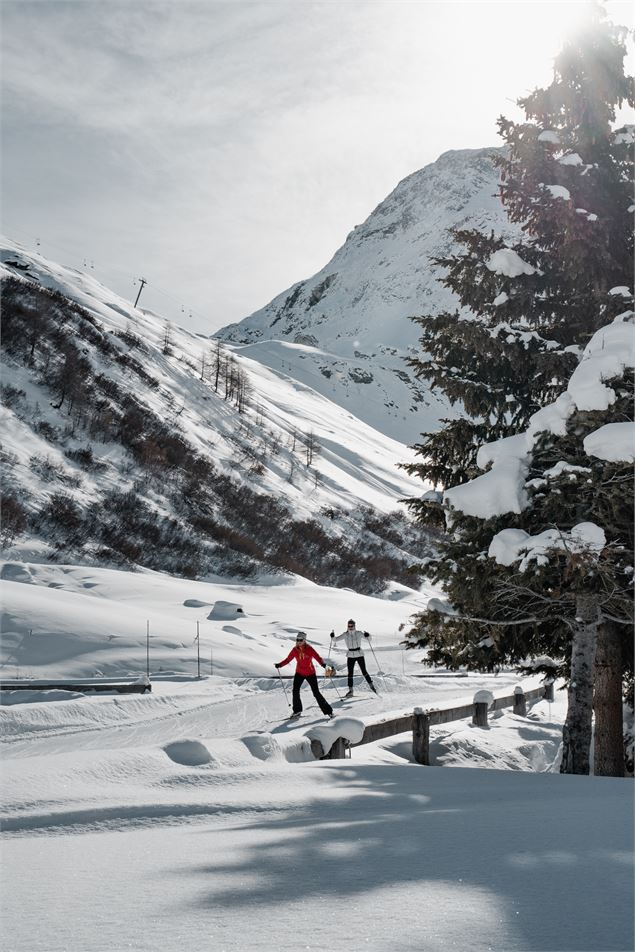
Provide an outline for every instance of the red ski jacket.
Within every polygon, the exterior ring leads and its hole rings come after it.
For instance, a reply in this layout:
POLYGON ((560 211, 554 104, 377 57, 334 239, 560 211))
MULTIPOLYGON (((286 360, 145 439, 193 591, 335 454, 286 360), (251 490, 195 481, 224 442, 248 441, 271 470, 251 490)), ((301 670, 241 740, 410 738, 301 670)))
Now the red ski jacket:
POLYGON ((284 661, 278 666, 282 667, 291 661, 295 659, 297 663, 296 673, 302 675, 315 675, 315 670, 313 660, 317 660, 320 665, 325 666, 323 659, 318 654, 309 644, 302 646, 295 646, 284 661))

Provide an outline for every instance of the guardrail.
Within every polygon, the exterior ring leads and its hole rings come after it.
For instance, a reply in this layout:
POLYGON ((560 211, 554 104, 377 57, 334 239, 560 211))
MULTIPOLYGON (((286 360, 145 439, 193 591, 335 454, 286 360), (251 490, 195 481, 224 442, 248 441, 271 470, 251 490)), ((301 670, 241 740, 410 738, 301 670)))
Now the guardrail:
POLYGON ((512 707, 514 713, 524 716, 527 712, 527 703, 541 699, 554 700, 554 684, 549 682, 542 687, 525 692, 520 686, 515 689, 513 695, 497 698, 484 698, 483 694, 488 692, 477 692, 471 704, 449 708, 424 710, 418 707, 412 713, 366 725, 362 738, 356 743, 350 743, 344 738, 337 738, 327 753, 318 740, 311 740, 311 748, 316 759, 340 759, 345 757, 347 749, 364 745, 392 736, 412 731, 412 751, 415 762, 424 765, 430 765, 430 728, 439 725, 471 717, 473 725, 484 728, 488 727, 488 712, 512 707))

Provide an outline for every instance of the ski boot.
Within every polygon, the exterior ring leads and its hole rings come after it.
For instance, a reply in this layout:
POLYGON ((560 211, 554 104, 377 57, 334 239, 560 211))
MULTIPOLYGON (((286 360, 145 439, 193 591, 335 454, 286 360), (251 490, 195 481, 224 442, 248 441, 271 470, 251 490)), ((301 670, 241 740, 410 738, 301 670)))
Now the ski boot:
POLYGON ((344 695, 344 699, 350 698, 354 696, 354 693, 353 688, 350 688, 346 694, 344 695))

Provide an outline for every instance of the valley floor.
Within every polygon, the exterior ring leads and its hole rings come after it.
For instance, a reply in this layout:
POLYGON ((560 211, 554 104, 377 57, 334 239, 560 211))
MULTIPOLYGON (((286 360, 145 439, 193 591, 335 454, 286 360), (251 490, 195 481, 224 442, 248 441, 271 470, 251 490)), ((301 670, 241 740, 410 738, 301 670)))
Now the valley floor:
POLYGON ((178 952, 241 952, 308 949, 329 952, 447 952, 583 952, 633 949, 632 781, 557 774, 565 697, 537 702, 523 718, 505 710, 492 715, 487 731, 462 721, 431 730, 431 768, 412 763, 409 734, 355 749, 347 760, 313 762, 306 730, 323 720, 306 687, 304 717, 289 724, 287 698, 271 664, 285 655, 297 626, 307 627, 318 650, 328 654, 330 619, 346 619, 351 611, 375 634, 374 655, 366 653, 381 696, 357 682, 353 701, 340 701, 345 679, 321 683, 337 714, 368 721, 413 709, 469 702, 478 688, 507 695, 519 679, 513 672, 468 677, 426 672, 417 652, 401 652, 399 626, 420 604, 424 595, 397 588, 382 600, 314 586, 299 579, 256 584, 187 582, 151 573, 125 573, 82 567, 14 563, 5 569, 4 676, 48 677, 143 674, 145 618, 153 618, 152 694, 79 696, 24 691, 8 694, 0 710, 3 764, 1 780, 4 823, 0 883, 7 949, 13 952, 178 952), (197 679, 192 674, 192 629, 198 617, 204 650, 222 673, 197 679))
MULTIPOLYGON (((353 750, 350 760, 312 763, 304 731, 322 718, 313 706, 297 724, 285 724, 286 701, 276 682, 208 678, 202 682, 157 682, 153 695, 105 697, 4 706, 4 826, 2 893, 6 927, 13 952, 95 952, 124 949, 170 952, 185 948, 196 950, 417 950, 628 950, 632 948, 632 786, 629 781, 561 776, 548 770, 557 756, 564 700, 533 705, 525 719, 501 711, 486 732, 463 722, 432 730, 432 768, 411 763, 409 734, 353 750)), ((380 680, 384 693, 379 699, 360 693, 356 701, 336 704, 336 712, 371 720, 383 711, 410 710, 414 702, 439 705, 471 696, 487 679, 418 679, 393 675, 380 680)), ((511 676, 493 685, 498 694, 508 689, 511 676)))

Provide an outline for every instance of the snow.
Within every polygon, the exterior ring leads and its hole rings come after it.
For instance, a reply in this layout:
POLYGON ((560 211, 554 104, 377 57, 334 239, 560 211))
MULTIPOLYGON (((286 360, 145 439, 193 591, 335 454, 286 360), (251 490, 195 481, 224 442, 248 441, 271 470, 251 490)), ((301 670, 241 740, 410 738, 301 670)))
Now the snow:
POLYGON ((543 475, 546 477, 557 478, 561 476, 565 473, 575 474, 580 473, 588 474, 592 470, 588 467, 574 465, 562 460, 560 460, 552 467, 544 471, 543 475))
POLYGON ((177 764, 188 766, 201 766, 210 763, 212 759, 211 755, 206 746, 199 741, 186 739, 166 744, 163 749, 170 760, 177 764))
POLYGON ((632 293, 628 286, 617 286, 610 289, 608 293, 612 296, 621 296, 629 299, 632 295, 632 293))
MULTIPOLYGON (((112 336, 132 329, 148 349, 142 356, 145 370, 161 385, 154 390, 145 387, 134 395, 159 418, 178 427, 190 446, 212 461, 222 473, 247 481, 253 490, 282 498, 300 519, 317 515, 324 507, 356 508, 360 502, 385 511, 400 507, 399 500, 420 493, 421 482, 398 468, 398 463, 417 459, 411 448, 369 426, 307 384, 262 364, 237 350, 233 355, 253 386, 252 407, 242 416, 215 392, 209 381, 200 381, 201 356, 211 354, 211 342, 176 325, 171 329, 173 356, 163 355, 164 321, 115 295, 88 274, 83 274, 21 248, 16 242, 0 240, 0 275, 28 279, 65 295, 89 311, 112 336), (309 471, 303 464, 301 450, 294 454, 290 446, 311 430, 322 449, 309 471), (256 448, 264 461, 262 473, 255 473, 244 448, 256 448), (28 269, 12 272, 11 260, 28 269)), ((31 458, 48 459, 66 477, 81 476, 81 486, 63 488, 84 507, 112 489, 129 489, 130 475, 122 472, 130 461, 119 444, 98 444, 95 449, 106 468, 102 474, 81 472, 64 456, 63 447, 53 445, 34 430, 31 421, 5 406, 0 408, 3 450, 18 457, 14 468, 21 485, 39 505, 49 500, 52 485, 32 470, 31 458)), ((58 427, 61 417, 50 405, 50 392, 36 380, 29 368, 4 362, 2 383, 24 390, 31 408, 37 407, 38 419, 58 427)), ((96 352, 90 355, 96 372, 103 372, 126 391, 131 387, 129 371, 106 361, 96 352)), ((395 379, 392 370, 385 377, 395 379)))
POLYGON ((606 424, 586 436, 583 442, 585 452, 589 455, 610 462, 635 462, 635 424, 631 421, 625 421, 606 424))
MULTIPOLYGON (((411 763, 409 734, 352 750, 352 759, 323 762, 293 761, 283 751, 307 751, 302 727, 285 725, 239 739, 231 730, 231 708, 213 700, 213 685, 206 707, 191 712, 184 730, 199 729, 198 748, 190 741, 162 742, 161 737, 185 717, 149 717, 144 734, 100 729, 75 734, 72 753, 59 748, 64 735, 31 736, 25 731, 22 750, 9 734, 2 780, 6 815, 1 873, 4 917, 13 952, 96 952, 127 947, 142 952, 178 949, 269 952, 272 947, 289 952, 305 946, 334 952, 399 950, 541 952, 567 948, 588 952, 632 947, 631 793, 628 781, 566 776, 553 773, 565 696, 559 691, 555 705, 539 702, 523 718, 505 710, 491 715, 488 730, 477 729, 467 720, 431 729, 431 751, 436 768, 411 763), (211 736, 225 723, 225 737, 211 736)), ((285 706, 279 689, 260 693, 263 699, 285 706)))
MULTIPOLYGON (((481 468, 492 467, 485 474, 445 492, 444 499, 450 507, 471 516, 487 519, 507 513, 521 513, 527 502, 525 483, 528 462, 537 436, 545 431, 558 435, 565 435, 568 417, 576 410, 606 410, 615 402, 615 391, 603 381, 619 376, 627 369, 635 367, 635 335, 632 321, 633 311, 627 311, 615 318, 613 322, 597 331, 584 349, 581 361, 572 374, 566 392, 531 416, 527 431, 480 447, 477 454, 477 465, 481 468)), ((629 423, 616 429, 599 428, 596 445, 591 433, 589 446, 597 445, 601 453, 626 453, 625 459, 630 459, 632 450, 632 430, 629 423), (609 447, 608 438, 612 435, 618 442, 609 447)), ((558 472, 549 471, 546 475, 559 475, 565 471, 563 460, 558 472)))
POLYGON ((568 392, 579 410, 605 410, 615 401, 615 392, 602 381, 621 375, 628 368, 635 367, 635 335, 632 323, 620 320, 598 330, 593 336, 585 349, 583 358, 571 377, 568 387, 568 392))
POLYGON ((635 142, 635 138, 632 133, 628 132, 619 132, 614 137, 614 144, 631 144, 635 142))
POLYGON ((492 306, 499 306, 507 302, 509 298, 506 292, 500 292, 492 302, 492 306))
POLYGON ((501 565, 509 566, 519 561, 520 572, 528 570, 533 562, 539 565, 547 565, 551 552, 599 552, 606 544, 606 537, 603 529, 592 522, 584 522, 573 527, 570 532, 553 529, 546 530, 534 537, 521 529, 505 529, 494 535, 489 546, 488 555, 501 565))
POLYGON ((568 153, 558 159, 559 164, 567 166, 578 166, 583 164, 583 161, 580 156, 576 153, 568 153))
POLYGON ((377 430, 404 443, 416 443, 421 432, 435 431, 441 418, 453 419, 459 414, 444 397, 413 377, 403 358, 418 350, 419 327, 407 318, 420 313, 433 314, 454 310, 458 303, 451 291, 440 284, 441 269, 432 262, 453 247, 452 229, 469 223, 486 234, 493 232, 512 244, 521 236, 519 227, 508 222, 498 195, 498 173, 490 159, 497 149, 454 150, 404 179, 348 237, 344 244, 318 273, 293 285, 246 319, 219 332, 219 336, 237 345, 239 352, 300 381, 344 407, 377 430))
POLYGON ((320 741, 325 754, 329 752, 333 744, 339 738, 343 738, 351 744, 355 744, 361 741, 365 727, 364 722, 356 718, 348 717, 336 717, 327 724, 314 726, 307 731, 305 736, 312 740, 320 741))
POLYGON ((481 689, 474 694, 473 701, 475 704, 480 703, 478 704, 486 703, 490 706, 494 703, 494 695, 490 690, 481 689))
POLYGON ((427 609, 429 611, 434 611, 441 614, 452 615, 457 615, 458 613, 452 605, 443 599, 433 597, 428 600, 427 609))
POLYGON ((470 482, 445 491, 444 499, 451 507, 469 515, 487 519, 506 512, 520 513, 526 505, 526 495, 523 482, 526 471, 526 467, 522 460, 515 458, 503 459, 488 472, 470 482))
POLYGON ((556 145, 560 145, 560 138, 557 132, 553 130, 543 130, 538 137, 538 142, 545 142, 556 145))
POLYGON ((555 199, 570 200, 571 196, 569 191, 566 187, 559 185, 545 185, 544 187, 550 192, 551 196, 555 199))
MULTIPOLYGON (((277 949, 293 952, 301 945, 338 952, 357 948, 481 952, 488 947, 513 952, 632 947, 631 794, 628 781, 558 775, 558 757, 566 699, 560 690, 553 705, 540 700, 521 718, 508 709, 491 714, 487 731, 465 720, 431 728, 431 768, 412 763, 410 733, 352 749, 350 760, 314 762, 307 733, 357 739, 364 724, 414 711, 469 704, 475 694, 509 695, 519 683, 515 672, 462 676, 420 668, 421 650, 403 653, 401 628, 429 597, 396 585, 384 600, 314 585, 301 579, 187 581, 148 571, 130 573, 76 566, 21 562, 10 565, 4 587, 3 672, 23 677, 107 673, 136 676, 145 673, 145 618, 151 618, 151 695, 77 696, 43 702, 27 689, 0 708, 2 751, 3 862, 0 869, 4 922, 13 952, 92 952, 128 948, 143 952, 183 948, 237 952, 277 949), (343 703, 335 694, 346 678, 320 681, 339 717, 326 724, 305 685, 302 695, 306 713, 297 723, 285 720, 289 702, 272 668, 301 626, 325 656, 333 623, 352 614, 373 632, 374 649, 385 675, 374 675, 382 695, 371 694, 356 677, 356 697, 343 703), (215 675, 196 678, 195 622, 199 617, 203 658, 213 651, 215 675), (242 607, 244 617, 229 624, 204 618, 219 601, 242 607)), ((523 681, 526 691, 541 682, 536 677, 523 681)))
POLYGON ((535 269, 521 258, 512 248, 504 248, 498 250, 492 254, 486 264, 487 268, 492 272, 512 278, 517 277, 523 274, 530 275, 535 273, 535 269))
POLYGON ((274 675, 273 663, 286 656, 298 630, 306 630, 309 641, 325 652, 330 646, 329 631, 352 616, 373 634, 383 653, 385 637, 395 654, 395 670, 415 669, 421 654, 413 652, 403 662, 398 626, 424 607, 433 590, 426 587, 420 592, 392 583, 383 599, 320 586, 298 576, 263 576, 254 582, 212 577, 206 581, 190 581, 147 570, 130 572, 94 567, 12 562, 2 564, 2 640, 0 658, 5 675, 35 678, 138 677, 145 674, 146 622, 150 623, 150 661, 153 675, 196 674, 196 634, 200 632, 200 651, 205 674, 208 670, 212 651, 214 673, 232 677, 274 675), (242 613, 223 611, 210 620, 210 605, 243 607, 242 613))
POLYGON ((230 602, 221 599, 215 602, 211 612, 207 616, 208 620, 234 620, 245 617, 243 606, 230 602))

